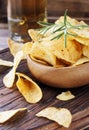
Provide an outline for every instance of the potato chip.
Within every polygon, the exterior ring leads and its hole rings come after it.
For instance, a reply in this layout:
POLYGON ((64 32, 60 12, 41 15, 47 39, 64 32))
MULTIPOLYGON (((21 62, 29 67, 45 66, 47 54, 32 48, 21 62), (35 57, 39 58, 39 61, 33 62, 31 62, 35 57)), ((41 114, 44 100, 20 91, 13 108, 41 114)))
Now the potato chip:
POLYGON ((57 58, 56 59, 56 65, 54 66, 55 68, 66 67, 67 65, 61 60, 57 58))
POLYGON ((63 126, 67 128, 69 127, 72 121, 72 116, 69 110, 65 108, 57 108, 53 107, 49 107, 44 109, 43 110, 36 114, 36 116, 40 117, 44 117, 50 120, 57 122, 58 124, 63 126))
POLYGON ((79 43, 74 40, 70 40, 68 39, 66 47, 65 48, 64 42, 64 38, 60 38, 60 39, 57 40, 57 39, 50 41, 51 40, 45 41, 46 40, 42 41, 41 45, 42 44, 46 48, 52 51, 53 54, 55 54, 55 56, 59 59, 63 60, 64 62, 65 63, 69 65, 69 64, 73 64, 74 63, 81 57, 82 53, 82 48, 80 44, 81 43, 79 43))
POLYGON ((75 66, 76 66, 89 62, 89 58, 85 57, 81 57, 75 64, 72 65, 75 66))
POLYGON ((89 58, 89 46, 83 46, 83 55, 89 58))
POLYGON ((42 98, 42 92, 39 86, 29 77, 21 73, 16 73, 18 77, 18 80, 16 84, 18 89, 28 103, 35 103, 39 102, 42 98))
POLYGON ((25 56, 26 56, 31 53, 30 52, 30 51, 32 47, 33 43, 34 42, 28 42, 24 44, 23 43, 22 50, 25 56))
POLYGON ((38 59, 37 59, 34 57, 30 55, 28 55, 32 58, 31 59, 39 63, 46 65, 48 65, 48 63, 42 60, 38 59))
POLYGON ((30 53, 30 55, 36 58, 37 59, 47 62, 49 64, 54 66, 55 64, 56 66, 56 57, 48 48, 44 46, 39 42, 35 42, 32 47, 30 53))
POLYGON ((82 45, 89 46, 89 38, 83 38, 78 36, 74 38, 76 39, 75 40, 82 44, 82 45))
POLYGON ((6 87, 11 88, 13 85, 15 78, 15 73, 18 66, 23 57, 23 52, 21 50, 19 53, 18 51, 16 55, 15 55, 13 68, 12 68, 8 74, 3 78, 3 83, 4 83, 6 87))
POLYGON ((11 121, 18 119, 19 116, 20 118, 22 114, 23 116, 27 111, 27 109, 25 108, 19 108, 21 109, 11 110, 0 112, 0 124, 1 124, 11 121))
POLYGON ((13 66, 13 62, 0 59, 0 65, 5 66, 12 67, 13 66))
MULTIPOLYGON (((67 22, 69 22, 73 25, 78 25, 79 24, 79 20, 78 22, 77 20, 72 18, 68 16, 67 17, 67 22)), ((62 16, 57 20, 54 22, 57 24, 62 24, 64 21, 64 16, 62 16)))
POLYGON ((39 41, 40 41, 44 38, 48 37, 53 33, 51 32, 55 29, 53 28, 52 28, 46 32, 42 34, 40 30, 29 29, 28 32, 30 36, 34 42, 39 41))
POLYGON ((67 92, 62 92, 62 93, 56 96, 56 98, 63 101, 67 101, 72 99, 76 97, 69 91, 65 91, 67 92))
MULTIPOLYGON (((74 34, 76 34, 80 37, 85 38, 89 38, 89 28, 88 27, 82 28, 81 26, 81 29, 76 28, 82 25, 86 25, 87 27, 87 24, 83 21, 79 21, 68 16, 67 17, 67 22, 68 22, 73 26, 78 26, 75 28, 73 28, 68 31, 71 32, 74 34)), ((64 21, 64 16, 62 16, 56 21, 55 22, 55 23, 61 25, 64 21)))
MULTIPOLYGON (((71 29, 71 33, 76 34, 80 37, 83 38, 89 38, 89 28, 85 28, 81 29, 71 29)), ((80 25, 81 25, 81 24, 80 23, 80 25)))
POLYGON ((29 29, 28 32, 30 36, 33 41, 39 41, 43 36, 39 33, 40 32, 33 29, 29 29))
POLYGON ((23 43, 22 45, 22 43, 18 43, 10 39, 8 39, 8 45, 11 53, 14 57, 17 53, 18 52, 22 50, 23 43))
POLYGON ((66 41, 66 46, 65 48, 64 41, 64 36, 61 36, 61 35, 63 32, 63 30, 60 30, 58 33, 57 29, 62 29, 60 28, 64 23, 64 16, 62 16, 56 21, 55 22, 54 26, 52 26, 46 30, 43 29, 43 34, 42 34, 41 30, 35 30, 33 29, 29 30, 29 34, 35 42, 32 47, 30 55, 39 61, 39 59, 41 62, 41 60, 46 62, 55 67, 63 67, 63 64, 67 66, 74 64, 82 57, 82 54, 87 57, 89 58, 89 56, 87 56, 89 51, 88 50, 84 52, 84 48, 82 51, 83 45, 85 45, 89 46, 89 29, 87 24, 83 21, 79 21, 68 16, 67 16, 66 20, 68 28, 68 33, 66 41), (59 59, 59 63, 57 63, 57 60, 55 60, 54 56, 59 59), (61 37, 58 39, 57 40, 59 34, 61 37), (62 64, 61 66, 60 61, 61 59, 62 64), (40 35, 37 37, 38 33, 40 35), (77 36, 70 35, 73 34, 77 36), (56 37, 55 39, 53 38, 56 37), (45 30, 45 34, 44 32, 45 30))

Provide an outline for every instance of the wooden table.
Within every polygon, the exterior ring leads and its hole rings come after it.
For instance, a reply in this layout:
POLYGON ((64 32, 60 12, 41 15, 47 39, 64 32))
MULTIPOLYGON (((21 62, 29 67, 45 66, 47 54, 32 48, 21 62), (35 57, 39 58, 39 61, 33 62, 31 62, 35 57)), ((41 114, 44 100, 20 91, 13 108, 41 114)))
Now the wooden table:
MULTIPOLYGON (((27 107, 28 111, 29 111, 24 117, 17 120, 13 122, 2 125, 0 125, 0 130, 41 130, 80 130, 89 129, 89 85, 83 86, 79 88, 73 89, 69 89, 53 88, 44 84, 41 83, 34 78, 29 71, 27 66, 26 61, 22 61, 19 66, 17 70, 19 72, 25 73, 25 74, 29 76, 38 83, 38 84, 41 88, 43 93, 43 99, 38 103, 34 104, 30 104, 26 102, 22 96, 18 91, 17 88, 13 89, 9 89, 4 86, 3 81, 3 77, 7 74, 10 69, 11 68, 0 66, 0 111, 14 109, 18 108, 27 107), (37 113, 41 110, 49 106, 54 106, 58 108, 62 107, 64 108, 68 108, 71 112, 73 116, 73 118, 72 123, 68 129, 64 128, 65 127, 60 126, 56 123, 48 120, 44 118, 38 118, 34 115, 37 113), (65 101, 60 101, 56 99, 56 97, 59 93, 69 90, 75 95, 75 98, 69 101, 63 102, 65 101)), ((6 29, 2 29, 2 32, 0 32, 0 38, 3 43, 3 48, 0 52, 0 58, 12 61, 13 59, 12 55, 10 53, 8 48, 6 49, 4 49, 4 47, 6 48, 6 44, 8 44, 4 40, 8 38, 8 30, 6 29)), ((0 47, 1 49, 1 45, 0 43, 0 47)))
MULTIPOLYGON (((88 127, 89 127, 89 85, 84 86, 80 88, 72 89, 59 89, 50 87, 38 82, 38 81, 35 80, 28 70, 28 68, 25 60, 20 63, 20 66, 18 67, 18 71, 26 74, 36 81, 38 83, 41 88, 43 92, 43 98, 40 102, 35 104, 31 104, 27 103, 15 87, 15 89, 9 89, 4 86, 3 82, 3 78, 5 75, 10 69, 11 68, 4 67, 0 67, 0 111, 6 110, 19 108, 24 107, 28 107, 26 108, 30 111, 22 118, 17 120, 17 121, 9 123, 2 125, 0 125, 0 130, 39 130, 78 130, 83 129, 83 130, 88 127), (60 126, 53 122, 43 118, 38 118, 34 115, 38 112, 44 108, 48 107, 49 106, 54 106, 58 108, 61 107, 67 108, 72 112, 73 116, 73 120, 71 125, 70 128, 66 129, 66 128, 60 126), (56 95, 66 90, 70 90, 75 96, 75 99, 73 99, 69 101, 64 102, 56 99, 56 95)), ((0 51, 0 58, 13 61, 12 60, 13 58, 9 51, 9 49, 5 49, 5 50, 0 51)))

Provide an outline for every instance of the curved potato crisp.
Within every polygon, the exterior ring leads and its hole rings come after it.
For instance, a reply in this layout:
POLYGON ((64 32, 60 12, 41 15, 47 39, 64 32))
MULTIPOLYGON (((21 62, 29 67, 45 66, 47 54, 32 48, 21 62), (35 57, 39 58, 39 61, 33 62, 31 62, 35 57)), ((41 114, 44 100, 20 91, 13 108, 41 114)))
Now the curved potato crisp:
POLYGON ((44 117, 50 120, 57 122, 58 124, 63 126, 67 128, 69 127, 72 121, 72 116, 69 110, 65 108, 57 108, 53 107, 49 107, 44 109, 43 110, 36 114, 36 116, 40 117, 44 117))
POLYGON ((5 86, 9 88, 13 87, 13 85, 15 78, 15 73, 18 66, 23 57, 23 52, 21 50, 19 53, 18 51, 16 55, 15 55, 13 68, 12 68, 8 74, 4 77, 3 82, 5 85, 5 86))
POLYGON ((11 121, 18 119, 18 117, 22 117, 20 116, 24 114, 28 111, 27 110, 26 108, 19 108, 21 109, 11 110, 0 112, 0 124, 1 124, 11 121))
POLYGON ((39 63, 46 65, 48 65, 47 62, 43 61, 39 59, 37 59, 34 57, 30 55, 31 59, 39 63))
POLYGON ((89 38, 83 38, 78 36, 74 38, 76 39, 75 40, 82 44, 82 45, 89 46, 89 38))
MULTIPOLYGON (((60 60, 63 68, 63 65, 68 66, 80 64, 79 62, 82 60, 81 64, 83 61, 82 56, 85 56, 89 58, 89 53, 88 55, 89 49, 88 50, 89 44, 89 26, 83 21, 79 21, 68 16, 67 16, 66 20, 67 20, 68 29, 68 33, 66 41, 66 46, 65 48, 64 41, 64 37, 62 36, 61 35, 63 32, 64 31, 60 29, 62 26, 64 22, 64 16, 61 16, 56 22, 55 20, 55 25, 50 27, 44 34, 44 30, 42 35, 42 30, 37 31, 33 29, 29 30, 29 34, 34 42, 34 43, 31 49, 31 56, 32 56, 36 59, 42 61, 46 61, 48 64, 53 66, 54 67, 61 67, 60 60), (58 39, 56 38, 59 34, 61 37, 58 39), (59 63, 54 59, 59 59, 59 63), (37 37, 38 33, 40 33, 39 37, 37 37), (56 31, 59 30, 61 31, 56 31), (84 47, 82 46, 85 45, 84 47), (73 34, 75 35, 72 35, 73 34), (57 39, 54 39, 55 38, 57 39), (86 46, 88 47, 85 47, 86 46), (54 57, 55 55, 55 58, 54 57)), ((85 59, 84 62, 86 62, 85 59)))
MULTIPOLYGON (((68 31, 73 32, 71 33, 76 34, 80 37, 85 38, 89 38, 89 28, 85 22, 83 21, 79 21, 68 16, 67 17, 67 22, 69 22, 72 26, 76 26, 77 24, 77 27, 82 25, 86 25, 88 27, 82 28, 81 26, 81 29, 73 28, 68 31)), ((62 16, 57 20, 54 22, 57 24, 62 24, 64 21, 64 16, 62 16)))
POLYGON ((22 49, 23 44, 22 43, 18 43, 10 39, 8 39, 8 44, 10 51, 13 56, 15 56, 17 52, 21 51, 22 49))
POLYGON ((62 93, 56 96, 56 98, 63 101, 67 101, 73 99, 75 96, 69 91, 65 91, 67 92, 62 92, 62 93))
POLYGON ((24 44, 20 43, 18 43, 10 39, 8 39, 8 45, 11 53, 15 58, 15 56, 19 51, 23 51, 23 58, 21 59, 26 59, 26 55, 29 54, 30 50, 32 46, 33 42, 28 42, 24 44))
POLYGON ((22 50, 25 56, 31 53, 30 52, 30 51, 32 47, 33 43, 34 42, 28 42, 24 44, 23 43, 22 50))
POLYGON ((55 66, 56 64, 56 57, 49 49, 44 46, 39 42, 35 42, 32 47, 30 53, 31 56, 35 57, 35 58, 46 62, 50 64, 51 65, 55 66))
POLYGON ((83 55, 89 58, 89 46, 83 46, 83 55))
POLYGON ((17 77, 18 75, 18 80, 16 84, 18 89, 23 96, 26 100, 28 103, 35 103, 39 102, 42 98, 42 92, 39 86, 29 77, 24 74, 20 73, 16 73, 17 77))
POLYGON ((68 39, 66 47, 64 45, 64 38, 61 37, 61 38, 57 40, 57 39, 51 41, 49 40, 45 42, 45 39, 44 42, 43 40, 41 44, 46 48, 52 51, 50 52, 52 53, 59 59, 65 60, 64 61, 64 63, 69 64, 67 65, 75 63, 81 56, 82 54, 82 48, 80 44, 79 42, 78 44, 78 42, 74 40, 70 40, 68 39))
POLYGON ((85 57, 81 57, 75 64, 72 65, 75 66, 76 66, 89 62, 89 58, 85 57))
POLYGON ((13 66, 13 62, 0 59, 0 65, 11 67, 13 66))
MULTIPOLYGON (((72 31, 73 33, 78 35, 79 37, 84 38, 89 38, 89 28, 85 28, 81 29, 71 29, 71 33, 72 31)), ((80 25, 81 25, 81 24, 80 23, 80 25)))
POLYGON ((34 42, 37 41, 39 41, 43 36, 39 33, 40 32, 33 29, 29 29, 28 32, 30 36, 34 42))
MULTIPOLYGON (((72 18, 68 16, 67 17, 67 21, 71 23, 73 25, 78 25, 79 24, 79 20, 78 22, 77 20, 72 18)), ((64 22, 64 16, 62 16, 57 20, 55 22, 56 24, 60 24, 64 22)))

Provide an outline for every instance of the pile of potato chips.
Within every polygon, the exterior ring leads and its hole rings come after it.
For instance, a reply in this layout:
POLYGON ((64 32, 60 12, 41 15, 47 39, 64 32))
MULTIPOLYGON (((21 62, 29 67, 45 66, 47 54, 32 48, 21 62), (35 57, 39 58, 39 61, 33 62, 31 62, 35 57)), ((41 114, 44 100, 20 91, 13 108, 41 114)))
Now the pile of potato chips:
MULTIPOLYGON (((33 44, 30 50, 30 53, 31 57, 35 57, 33 58, 39 61, 39 59, 42 63, 45 62, 45 64, 52 65, 50 66, 57 67, 62 67, 74 65, 78 65, 89 61, 89 28, 87 27, 79 29, 78 28, 70 29, 69 32, 73 34, 76 34, 76 36, 68 35, 67 38, 67 44, 65 48, 64 42, 64 38, 63 36, 58 39, 50 40, 51 39, 55 37, 53 36, 56 36, 58 32, 57 32, 54 34, 52 34, 52 30, 49 30, 45 33, 43 35, 38 31, 32 29, 28 31, 33 41, 33 44)), ((80 26, 88 25, 82 21, 78 21, 69 17, 67 17, 67 21, 70 22, 73 26, 77 26, 75 27, 82 25, 80 26)), ((54 23, 59 24, 64 21, 64 17, 61 17, 54 23)))
MULTIPOLYGON (((68 35, 67 38, 67 44, 65 48, 64 42, 64 38, 63 36, 58 39, 50 40, 56 36, 58 32, 52 34, 53 28, 49 30, 43 34, 40 33, 40 31, 33 29, 29 29, 28 32, 30 36, 32 39, 32 41, 24 44, 24 45, 13 42, 15 41, 8 40, 8 44, 12 55, 15 56, 15 55, 18 51, 22 50, 24 54, 23 59, 26 58, 26 55, 30 55, 31 58, 36 61, 41 63, 42 64, 49 65, 54 67, 58 67, 75 66, 81 64, 82 64, 89 61, 89 30, 88 26, 80 29, 79 28, 75 28, 71 29, 71 28, 68 30, 69 32, 76 35, 77 36, 68 35)), ((75 27, 82 26, 88 25, 82 21, 80 21, 80 22, 67 16, 67 21, 73 25, 71 26, 77 26, 75 27)), ((55 24, 59 24, 60 25, 62 21, 63 23, 64 18, 62 15, 56 22, 55 20, 55 24)))
MULTIPOLYGON (((79 29, 75 28, 77 29, 70 29, 69 32, 77 35, 75 36, 70 36, 70 34, 67 38, 67 44, 65 48, 64 43, 64 38, 63 36, 58 39, 50 40, 51 39, 58 34, 56 33, 52 34, 52 30, 49 30, 43 34, 40 34, 40 31, 32 29, 28 30, 28 32, 33 41, 29 42, 28 42, 24 44, 20 44, 15 42, 10 39, 8 41, 8 45, 11 53, 14 57, 14 58, 13 62, 5 61, 1 59, 0 60, 0 65, 2 65, 12 67, 9 73, 6 75, 5 76, 3 80, 4 85, 9 88, 12 88, 15 81, 15 77, 17 76, 18 78, 15 84, 20 92, 28 103, 36 103, 42 99, 43 95, 40 87, 29 77, 23 74, 16 71, 19 64, 21 60, 26 59, 28 54, 34 61, 39 62, 39 63, 54 67, 61 67, 74 66, 79 65, 84 63, 89 62, 89 28, 85 28, 79 29)), ((49 107, 36 114, 36 116, 40 117, 42 116, 54 121, 63 126, 68 128, 70 125, 72 120, 72 116, 69 110, 65 108, 60 108, 60 109, 53 107, 49 107), (55 114, 56 112, 56 116, 55 114)), ((60 100, 66 101, 75 97, 76 96, 72 95, 69 91, 61 94, 56 97, 56 98, 60 100)), ((78 21, 69 17, 67 17, 68 22, 69 22, 74 26, 85 25, 87 24, 82 21, 78 21)), ((62 22, 63 22, 64 17, 61 17, 54 23, 59 24, 62 22)), ((6 119, 3 121, 1 119, 1 124, 2 122, 6 121, 6 119)), ((6 118, 8 119, 9 118, 11 118, 11 116, 6 118)), ((12 116, 14 115, 12 112, 12 116)), ((19 110, 15 111, 18 112, 18 111, 19 110)), ((2 113, 1 114, 3 117, 2 113)))

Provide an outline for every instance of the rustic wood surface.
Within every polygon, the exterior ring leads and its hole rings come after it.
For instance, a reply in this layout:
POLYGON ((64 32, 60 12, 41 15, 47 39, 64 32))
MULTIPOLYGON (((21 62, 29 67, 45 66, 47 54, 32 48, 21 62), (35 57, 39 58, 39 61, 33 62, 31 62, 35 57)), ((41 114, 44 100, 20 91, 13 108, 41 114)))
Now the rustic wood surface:
POLYGON ((48 4, 48 12, 50 16, 58 16, 63 15, 63 13, 67 8, 69 10, 68 14, 72 16, 70 17, 84 17, 82 18, 87 17, 89 17, 89 1, 87 0, 47 0, 48 4))
MULTIPOLYGON (((81 88, 71 89, 62 89, 52 88, 51 86, 47 86, 43 84, 38 82, 30 73, 27 66, 26 61, 22 61, 19 66, 17 70, 19 72, 25 73, 38 83, 41 88, 43 92, 43 99, 38 103, 34 104, 30 104, 26 102, 22 96, 18 91, 17 88, 13 89, 9 89, 4 86, 3 82, 3 78, 5 75, 10 69, 11 68, 5 67, 0 67, 0 111, 6 110, 19 108, 23 107, 27 107, 28 111, 29 111, 23 118, 19 119, 16 121, 2 125, 0 125, 0 130, 17 130, 15 129, 22 130, 78 130, 83 129, 89 127, 89 85, 83 86, 81 88), (44 108, 48 107, 49 106, 54 106, 59 108, 60 107, 68 108, 71 112, 73 114, 73 118, 71 126, 67 129, 58 125, 58 124, 48 120, 44 118, 38 118, 34 115, 38 112, 44 108), (63 102, 65 101, 60 101, 56 99, 56 95, 62 92, 67 90, 70 90, 75 96, 75 98, 69 101, 63 102)), ((13 58, 9 51, 9 49, 5 49, 5 50, 0 51, 0 58, 2 58, 8 60, 13 60, 13 58)))
MULTIPOLYGON (((8 123, 3 125, 0 125, 0 130, 85 130, 83 129, 88 130, 89 128, 89 85, 83 86, 79 88, 71 89, 61 89, 53 88, 50 86, 45 86, 47 85, 41 83, 34 78, 29 71, 27 65, 26 61, 22 61, 19 66, 17 70, 19 72, 21 72, 26 74, 39 84, 43 92, 43 98, 40 102, 35 104, 31 104, 27 103, 20 93, 18 92, 17 88, 13 89, 9 89, 4 86, 3 81, 3 77, 7 74, 10 69, 10 68, 2 66, 0 66, 0 111, 14 109, 23 107, 27 107, 28 111, 29 111, 24 117, 17 120, 13 122, 8 123), (48 107, 49 106, 54 106, 58 108, 61 107, 68 108, 71 112, 73 114, 73 118, 72 123, 70 126, 71 127, 67 129, 58 125, 58 124, 48 120, 44 118, 38 118, 34 115, 38 112, 44 108, 48 107), (75 99, 73 99, 69 101, 64 102, 56 99, 56 95, 66 90, 70 90, 75 96, 75 99)), ((58 0, 52 1, 54 0, 48 0, 48 14, 50 17, 50 21, 54 21, 56 19, 61 15, 63 15, 64 12, 67 7, 69 10, 69 15, 75 17, 80 20, 84 20, 85 22, 89 23, 89 1, 87 0, 83 0, 79 1, 75 0, 58 0)), ((7 43, 8 33, 7 26, 4 26, 4 28, 1 24, 0 29, 0 58, 7 60, 13 61, 13 58, 9 51, 9 49, 3 49, 8 47, 6 41, 7 43)), ((5 13, 5 17, 6 19, 6 15, 5 13)))

